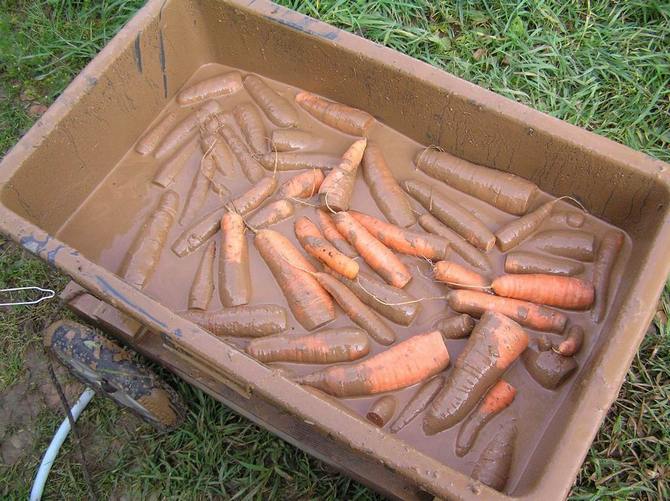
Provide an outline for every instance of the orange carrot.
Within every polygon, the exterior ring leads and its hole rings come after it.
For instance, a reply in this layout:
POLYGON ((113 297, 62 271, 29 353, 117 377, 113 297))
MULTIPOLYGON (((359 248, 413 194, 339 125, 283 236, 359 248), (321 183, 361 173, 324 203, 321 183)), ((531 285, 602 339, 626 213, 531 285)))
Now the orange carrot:
POLYGON ((258 156, 269 151, 267 136, 267 132, 261 116, 255 107, 250 103, 243 103, 234 108, 233 113, 236 121, 245 138, 248 145, 258 156))
POLYGON ((401 389, 426 380, 445 369, 449 363, 449 353, 440 333, 434 331, 429 333, 416 335, 370 358, 351 364, 332 366, 311 374, 296 378, 296 382, 315 387, 331 395, 341 397, 350 397, 370 395, 401 389))
POLYGON ((438 319, 434 324, 434 328, 440 331, 445 339, 458 339, 463 338, 469 335, 475 326, 474 320, 468 314, 461 314, 456 316, 450 316, 438 319))
POLYGON ((375 238, 350 214, 346 212, 341 212, 332 216, 338 230, 355 248, 368 265, 373 268, 387 283, 399 288, 403 288, 411 280, 412 276, 406 267, 393 252, 375 238))
POLYGON ((593 269, 593 280, 596 292, 595 303, 592 313, 592 318, 597 324, 601 321, 604 315, 607 305, 609 297, 609 284, 611 277, 611 273, 624 242, 625 237, 622 232, 615 230, 609 230, 603 237, 598 248, 596 259, 593 269))
POLYGON ((309 132, 293 129, 277 129, 272 132, 271 145, 273 151, 284 152, 299 150, 307 151, 317 149, 323 143, 323 139, 309 132))
POLYGON ((295 198, 302 199, 310 198, 318 193, 319 188, 325 176, 320 169, 312 169, 296 175, 283 184, 277 191, 276 198, 282 198, 291 199, 295 198))
POLYGON ((498 230, 495 234, 498 248, 502 251, 505 252, 520 244, 524 240, 540 227, 542 223, 550 214, 559 199, 554 199, 542 205, 535 210, 511 222, 498 230))
POLYGON ((248 226, 255 230, 257 230, 269 227, 291 217, 294 213, 294 206, 292 202, 283 199, 269 203, 257 211, 247 219, 248 226))
POLYGON ((450 261, 439 261, 434 265, 433 270, 435 279, 444 283, 453 288, 466 288, 471 287, 476 288, 487 287, 489 284, 487 279, 481 275, 457 263, 450 261))
POLYGON ((213 175, 213 171, 216 166, 211 162, 203 162, 201 167, 196 170, 191 185, 179 222, 181 224, 189 221, 196 216, 206 201, 210 186, 210 179, 213 175))
POLYGON ((487 393, 477 407, 465 420, 460 427, 457 438, 456 447, 456 455, 461 457, 468 453, 474 444, 480 431, 490 420, 509 406, 513 401, 517 392, 515 388, 504 380, 499 380, 487 393))
POLYGON ((308 330, 312 330, 334 319, 335 315, 335 308, 330 296, 310 273, 315 273, 315 269, 311 264, 293 245, 286 237, 274 231, 265 229, 260 231, 255 235, 254 243, 285 295, 290 308, 298 322, 308 330))
POLYGON ((357 262, 341 253, 326 240, 317 226, 308 217, 301 217, 295 221, 294 228, 296 236, 306 252, 322 262, 327 266, 344 276, 351 279, 355 279, 358 274, 359 266, 357 262))
POLYGON ((321 209, 317 209, 317 214, 321 228, 326 239, 339 251, 348 257, 353 258, 357 256, 356 252, 336 227, 329 213, 321 209))
POLYGON ((244 85, 247 91, 258 105, 272 122, 279 127, 295 127, 298 122, 298 115, 296 110, 289 101, 277 93, 270 87, 258 76, 249 74, 244 79, 244 85))
POLYGON ((408 424, 429 405, 435 396, 442 388, 444 384, 444 376, 439 375, 425 383, 419 388, 392 424, 390 428, 391 433, 396 433, 408 424))
POLYGON ((386 395, 373 402, 366 415, 366 419, 376 426, 380 428, 384 427, 392 418, 395 412, 397 405, 397 401, 395 397, 390 395, 386 395))
POLYGON ((251 293, 251 281, 249 267, 248 249, 243 218, 238 214, 231 212, 226 212, 221 219, 220 224, 222 234, 220 250, 218 274, 219 290, 219 295, 222 305, 228 307, 246 304, 250 301, 251 293))
POLYGON ((276 305, 244 305, 211 312, 193 310, 180 313, 183 317, 193 322, 209 332, 218 336, 251 337, 261 337, 279 333, 285 331, 287 327, 287 313, 285 309, 276 305))
POLYGON ((278 152, 274 151, 263 155, 258 159, 265 169, 272 171, 284 171, 314 169, 331 169, 339 165, 341 158, 336 155, 319 153, 295 151, 287 152, 278 152))
POLYGON ((501 297, 477 291, 465 290, 452 290, 447 297, 447 302, 452 309, 460 313, 466 313, 478 317, 490 310, 506 315, 522 325, 531 329, 561 333, 566 326, 567 318, 563 313, 546 307, 525 301, 501 297))
POLYGON ((160 144, 155 150, 154 155, 156 159, 161 160, 172 153, 194 135, 198 128, 206 123, 210 117, 221 110, 220 104, 215 101, 207 101, 202 105, 188 114, 188 115, 174 126, 171 131, 164 136, 160 144))
POLYGON ((216 246, 215 242, 211 242, 206 248, 204 252, 190 291, 188 305, 189 309, 207 310, 214 290, 213 273, 213 269, 216 251, 216 246))
POLYGON ((432 260, 437 259, 444 259, 448 253, 449 249, 449 244, 446 239, 435 235, 417 232, 388 223, 368 215, 354 211, 348 212, 373 235, 377 239, 388 247, 397 252, 409 255, 421 257, 432 260))
POLYGON ((295 100, 297 103, 318 120, 330 126, 348 134, 356 136, 364 136, 375 122, 374 117, 366 112, 338 103, 330 101, 309 92, 303 91, 296 95, 295 100))
POLYGON ((241 215, 245 215, 257 208, 274 192, 277 184, 276 178, 272 176, 266 176, 261 179, 245 193, 230 202, 229 207, 230 205, 231 210, 241 215))
POLYGON ((184 231, 172 245, 171 249, 177 256, 182 257, 190 254, 196 250, 201 246, 218 231, 221 217, 226 209, 222 206, 217 208, 205 215, 191 226, 184 231))
POLYGON ((501 492, 505 489, 511 468, 514 452, 517 431, 513 422, 507 422, 500 428, 481 454, 472 471, 471 475, 472 479, 501 492))
POLYGON ((326 207, 332 211, 344 211, 348 210, 356 177, 356 173, 368 141, 364 138, 354 142, 346 151, 343 155, 341 161, 338 166, 332 169, 330 173, 326 176, 319 190, 319 198, 321 205, 326 207))
POLYGON ((579 230, 547 230, 536 234, 530 242, 534 246, 539 249, 555 255, 588 262, 593 261, 595 250, 595 237, 593 234, 579 230))
POLYGON ((138 140, 135 147, 135 151, 141 155, 147 155, 152 153, 167 133, 173 128, 177 121, 177 114, 174 112, 169 112, 163 117, 138 140))
POLYGON ((582 346, 584 338, 584 331, 582 327, 578 325, 572 325, 568 328, 565 339, 554 350, 561 355, 567 357, 573 356, 579 352, 582 346))
POLYGON ((444 387, 433 401, 424 418, 423 429, 427 434, 432 435, 449 428, 464 419, 490 387, 498 380, 511 364, 515 362, 528 345, 528 335, 517 323, 505 316, 494 312, 486 312, 472 332, 463 351, 456 360, 453 370, 449 373, 444 387))
POLYGON ((242 83, 240 73, 236 71, 231 72, 215 76, 189 86, 180 91, 177 96, 177 101, 180 105, 185 106, 191 105, 208 99, 212 99, 221 97, 235 93, 242 89, 242 83))
POLYGON ((504 267, 506 273, 525 274, 534 274, 538 273, 565 276, 572 276, 580 274, 584 271, 584 264, 570 260, 528 252, 516 251, 507 254, 504 267))
POLYGON ((198 139, 194 137, 182 146, 162 164, 160 169, 155 175, 152 182, 164 188, 166 188, 171 185, 174 180, 183 169, 194 154, 198 147, 198 139))
POLYGON ((536 303, 568 309, 587 309, 592 305, 594 298, 594 290, 593 285, 577 278, 552 275, 534 274, 526 274, 514 275, 510 274, 498 277, 492 282, 491 286, 496 294, 505 297, 529 301, 536 303))

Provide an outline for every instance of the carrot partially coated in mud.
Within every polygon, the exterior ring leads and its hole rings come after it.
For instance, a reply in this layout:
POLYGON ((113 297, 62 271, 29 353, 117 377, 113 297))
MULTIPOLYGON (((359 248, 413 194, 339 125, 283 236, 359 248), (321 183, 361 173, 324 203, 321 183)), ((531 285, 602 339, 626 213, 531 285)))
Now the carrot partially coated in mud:
POLYGON ((235 93, 242 89, 242 82, 240 73, 236 71, 230 72, 214 76, 189 86, 180 91, 177 96, 177 101, 180 105, 185 106, 195 104, 202 101, 221 97, 235 93))
POLYGON ((376 426, 380 428, 384 427, 392 418, 395 412, 397 405, 397 399, 391 395, 385 395, 374 402, 366 414, 366 419, 376 426))
POLYGON ((169 187, 180 172, 181 172, 198 148, 198 139, 195 136, 183 145, 171 156, 162 164, 159 170, 155 175, 153 179, 154 183, 164 188, 169 187))
POLYGON ((254 183, 258 181, 265 175, 265 171, 253 156, 251 151, 240 135, 234 127, 234 116, 229 112, 225 112, 214 116, 217 126, 217 130, 222 135, 239 164, 244 174, 250 182, 254 183))
POLYGON ((505 252, 515 247, 537 230, 543 222, 550 214, 559 199, 555 199, 544 204, 535 210, 513 221, 496 231, 495 235, 498 247, 501 251, 505 252))
POLYGON ((506 273, 525 274, 534 274, 538 273, 545 274, 565 276, 572 276, 580 274, 584 271, 584 265, 580 262, 528 252, 520 251, 508 253, 505 259, 504 269, 506 273))
POLYGON ((293 216, 295 210, 294 205, 290 200, 282 199, 269 203, 257 211, 247 219, 247 225, 255 230, 263 229, 283 221, 293 216))
POLYGON ((458 339, 466 337, 471 333, 475 325, 473 318, 466 314, 461 314, 459 315, 447 317, 438 319, 434 324, 434 328, 440 331, 445 339, 458 339))
POLYGON ((447 302, 452 309, 460 313, 466 313, 476 317, 483 315, 487 311, 494 311, 509 317, 525 327, 537 330, 562 333, 567 323, 567 316, 560 312, 544 306, 525 301, 497 296, 478 291, 464 290, 452 290, 447 296, 447 302))
POLYGON ((125 260, 120 274, 127 283, 139 289, 143 288, 151 277, 157 265, 170 229, 176 217, 180 198, 176 192, 168 190, 161 197, 157 207, 147 220, 131 245, 125 260))
POLYGON ((506 316, 493 312, 486 312, 472 332, 463 351, 457 359, 446 380, 444 387, 433 401, 424 418, 423 429, 427 434, 432 435, 451 427, 466 417, 485 393, 517 359, 528 346, 529 338, 521 326, 506 316))
POLYGON ((308 217, 301 217, 295 221, 294 226, 295 233, 299 241, 307 253, 314 257, 336 272, 350 279, 355 279, 358 274, 359 266, 357 262, 341 253, 327 241, 317 226, 308 217))
POLYGON ((267 363, 276 362, 287 362, 313 364, 327 364, 353 361, 363 357, 369 353, 371 344, 368 336, 363 330, 353 327, 345 327, 334 329, 328 329, 312 334, 297 336, 293 334, 273 336, 254 340, 247 346, 246 352, 253 357, 261 362, 267 363))
POLYGON ((356 141, 345 151, 340 162, 337 167, 333 168, 323 181, 319 190, 319 199, 321 205, 331 211, 345 211, 349 209, 350 202, 352 195, 358 167, 360 163, 368 141, 364 138, 356 141))
POLYGON ((377 205, 386 218, 392 223, 401 227, 409 227, 416 223, 416 216, 413 211, 408 197, 397 182, 386 161, 381 148, 375 143, 369 142, 364 154, 362 164, 364 178, 369 188, 371 194, 377 205))
POLYGON ((298 122, 298 116, 297 111, 289 101, 280 95, 265 83, 262 79, 255 75, 247 75, 244 79, 244 85, 247 91, 270 120, 276 125, 280 127, 295 127, 298 122))
POLYGON ((346 212, 340 212, 332 216, 338 230, 357 251, 369 266, 375 270, 386 282, 395 287, 402 288, 411 280, 412 276, 407 268, 392 251, 369 233, 352 215, 346 212))
POLYGON ((444 370, 449 365, 449 353, 440 333, 434 330, 428 333, 416 335, 370 358, 351 364, 332 366, 317 372, 296 378, 295 382, 315 387, 331 395, 339 397, 352 397, 370 395, 401 389, 424 381, 444 370))
POLYGON ((271 150, 279 152, 285 152, 299 150, 306 151, 315 149, 321 146, 323 139, 309 132, 295 129, 277 129, 272 132, 271 143, 271 150))
POLYGON ((306 91, 303 91, 296 94, 295 101, 311 115, 320 121, 334 128, 351 135, 360 136, 364 136, 375 122, 374 117, 366 112, 343 104, 330 101, 306 91))
POLYGON ((443 223, 452 229, 470 243, 479 249, 487 252, 495 245, 495 235, 485 226, 483 222, 463 207, 449 199, 446 195, 429 184, 419 181, 411 180, 405 182, 405 190, 418 201, 432 214, 443 223))
POLYGON ((236 121, 245 138, 248 145, 258 156, 269 151, 268 140, 268 135, 262 118, 256 107, 249 103, 243 103, 234 108, 233 113, 236 121))
POLYGON ((402 410, 390 427, 391 433, 397 433, 408 424, 426 408, 437 394, 442 388, 444 384, 444 376, 438 375, 421 386, 402 410))
POLYGON ((577 369, 578 365, 574 358, 564 356, 552 350, 542 351, 537 351, 531 348, 524 353, 522 357, 526 369, 533 379, 546 389, 555 390, 569 378, 577 369))
POLYGON ((195 171, 189 192, 186 199, 182 213, 178 222, 182 224, 191 220, 196 216, 204 204, 209 193, 210 185, 210 179, 214 173, 215 166, 213 162, 202 162, 202 166, 195 171))
POLYGON ((593 234, 579 230, 547 230, 539 233, 534 236, 530 243, 539 249, 555 255, 588 262, 593 261, 595 253, 595 237, 593 234))
POLYGON ((189 293, 188 309, 207 310, 214 290, 213 272, 216 250, 216 246, 215 242, 210 242, 203 254, 189 293))
POLYGON ((220 220, 225 210, 225 207, 218 207, 204 216, 184 231, 172 245, 171 249, 177 256, 182 257, 190 254, 196 250, 201 246, 218 231, 220 220))
POLYGON ((263 155, 258 159, 265 169, 272 171, 284 171, 314 169, 331 169, 337 167, 342 159, 336 155, 319 153, 295 151, 285 152, 278 152, 274 151, 263 155))
POLYGON ((204 125, 209 119, 213 115, 221 110, 220 105, 215 101, 208 101, 191 112, 183 119, 175 125, 169 133, 164 136, 160 144, 156 149, 154 153, 155 158, 159 160, 165 158, 194 135, 199 126, 204 125))
POLYGON ((321 228, 326 239, 339 251, 348 257, 353 258, 358 255, 354 249, 339 231, 335 225, 334 221, 332 219, 330 214, 322 209, 317 209, 317 214, 321 228))
POLYGON ((551 219, 554 222, 561 224, 566 224, 573 228, 581 228, 584 224, 585 220, 585 216, 583 212, 569 211, 570 212, 563 211, 552 214, 551 219))
POLYGON ((438 151, 432 148, 427 148, 416 155, 415 162, 418 168, 433 178, 440 180, 458 190, 473 196, 494 206, 503 211, 517 215, 525 214, 539 192, 539 188, 533 183, 516 175, 479 165, 457 157, 445 152, 438 151))
POLYGON ((503 492, 507 483, 513 459, 517 431, 513 422, 507 422, 494 435, 494 437, 488 444, 475 464, 471 474, 473 479, 498 491, 503 492))
POLYGON ((227 307, 243 305, 249 303, 251 296, 251 280, 249 268, 249 260, 247 240, 245 234, 245 225, 241 215, 231 212, 225 212, 220 222, 222 236, 220 248, 218 273, 219 295, 222 305, 227 307))
POLYGON ((491 284, 493 291, 500 296, 517 299, 568 309, 588 309, 593 303, 595 293, 593 285, 578 278, 539 274, 524 274, 516 275, 511 274, 498 277, 491 284))
POLYGON ((400 253, 424 258, 432 260, 443 259, 447 256, 449 249, 449 244, 446 239, 439 236, 430 234, 413 231, 390 223, 385 222, 368 215, 354 211, 350 211, 351 215, 369 231, 372 235, 389 248, 400 253))
POLYGON ((461 457, 468 453, 474 444, 480 431, 490 420, 509 406, 513 401, 517 393, 517 389, 504 380, 500 380, 487 393, 477 407, 465 420, 462 424, 459 430, 456 443, 456 455, 461 457))
POLYGON ((350 290, 341 282, 331 275, 321 272, 314 275, 319 283, 335 300, 351 320, 366 331, 374 340, 383 345, 390 345, 395 341, 396 337, 394 331, 389 328, 381 319, 350 290))
POLYGON ((597 324, 602 320, 606 309, 609 297, 609 285, 611 278, 611 274, 625 239, 624 234, 616 230, 609 230, 603 237, 598 248, 597 254, 593 269, 593 281, 596 293, 595 304, 592 313, 592 318, 597 324))
POLYGON ((233 157, 231 152, 224 140, 217 134, 209 132, 206 132, 201 135, 200 145, 203 156, 205 156, 212 159, 217 169, 224 175, 231 175, 233 168, 233 157))
POLYGON ((276 305, 243 305, 211 312, 199 311, 192 311, 182 312, 181 316, 195 323, 204 329, 218 336, 251 337, 261 337, 279 333, 285 331, 287 327, 287 313, 285 309, 276 305))
POLYGON ((258 232, 255 237, 254 242, 261 256, 265 261, 286 298, 290 308, 297 321, 307 330, 312 330, 334 319, 336 314, 334 304, 330 296, 323 288, 312 274, 317 271, 312 265, 293 245, 286 237, 274 231, 265 229, 258 232))
POLYGON ((167 133, 174 127, 177 122, 177 115, 174 111, 166 114, 163 118, 144 134, 137 142, 134 150, 141 155, 147 155, 152 153, 167 133))
POLYGON ((438 261, 433 268, 433 273, 435 279, 448 285, 453 288, 477 288, 488 287, 489 281, 481 275, 457 263, 450 261, 438 261))
POLYGON ((291 178, 281 185, 277 191, 277 198, 296 199, 305 199, 310 198, 318 193, 319 188, 325 177, 323 173, 320 169, 312 169, 296 175, 291 178))
POLYGON ((247 191, 229 203, 231 210, 241 215, 245 215, 257 208, 273 193, 277 185, 276 177, 271 176, 265 176, 247 191))
POLYGON ((571 325, 568 329, 565 338, 555 349, 556 352, 561 355, 567 357, 573 356, 579 352, 582 346, 584 338, 584 331, 582 327, 578 325, 571 325))

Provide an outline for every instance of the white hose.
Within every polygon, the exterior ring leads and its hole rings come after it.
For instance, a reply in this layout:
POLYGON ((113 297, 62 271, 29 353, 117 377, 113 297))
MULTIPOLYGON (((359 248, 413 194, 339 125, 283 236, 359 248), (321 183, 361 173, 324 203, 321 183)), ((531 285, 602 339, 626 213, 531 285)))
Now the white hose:
MULTIPOLYGON (((30 501, 39 501, 42 496, 44 487, 52 465, 56 458, 60 448, 65 440, 71 428, 67 416, 58 429, 45 453, 37 473, 31 490, 30 501)), ((72 416, 75 422, 81 413, 86 407, 95 394, 94 390, 87 388, 81 395, 78 400, 71 409, 72 416)))

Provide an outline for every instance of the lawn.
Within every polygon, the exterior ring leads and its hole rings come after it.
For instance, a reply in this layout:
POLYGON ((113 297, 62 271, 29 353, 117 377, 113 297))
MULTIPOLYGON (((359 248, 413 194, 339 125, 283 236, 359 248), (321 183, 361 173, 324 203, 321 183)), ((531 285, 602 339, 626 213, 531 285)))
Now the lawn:
MULTIPOLYGON (((659 0, 602 1, 508 1, 464 2, 416 0, 331 1, 281 0, 284 5, 423 60, 491 90, 666 161, 670 161, 670 2, 659 0)), ((166 375, 190 405, 187 421, 178 432, 161 437, 145 425, 117 426, 126 416, 110 403, 96 397, 82 419, 82 426, 93 430, 106 461, 94 462, 94 482, 101 497, 122 493, 191 499, 195 497, 375 499, 375 494, 238 416, 200 392, 166 375)), ((140 0, 0 0, 0 154, 10 148, 72 79, 142 4, 140 0)), ((589 453, 572 494, 572 499, 670 499, 670 329, 666 320, 670 310, 670 287, 666 287, 654 322, 638 353, 617 401, 589 453)), ((54 308, 49 304, 0 312, 0 394, 25 377, 23 363, 26 352, 39 343, 39 331, 54 308)), ((42 285, 60 291, 68 279, 8 243, 0 240, 0 286, 42 285)), ((26 498, 39 455, 61 417, 50 410, 41 411, 31 453, 13 467, 0 466, 0 497, 26 498)), ((47 493, 50 497, 76 499, 86 495, 77 457, 68 444, 53 469, 47 493)))

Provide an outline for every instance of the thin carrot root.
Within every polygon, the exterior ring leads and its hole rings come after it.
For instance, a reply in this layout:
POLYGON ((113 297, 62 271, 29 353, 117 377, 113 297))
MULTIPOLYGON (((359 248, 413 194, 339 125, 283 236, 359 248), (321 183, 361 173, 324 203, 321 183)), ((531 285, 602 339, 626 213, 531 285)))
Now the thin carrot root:
POLYGON ((444 376, 438 375, 421 386, 402 410, 390 427, 390 433, 397 433, 408 424, 426 408, 431 402, 435 396, 442 388, 444 384, 444 376))
POLYGON ((475 326, 475 322, 472 317, 466 314, 462 314, 438 319, 434 324, 434 328, 440 331, 445 339, 460 339, 468 336, 475 326))
POLYGON ((506 273, 517 274, 546 274, 564 276, 572 276, 580 274, 584 271, 584 265, 580 262, 528 252, 516 251, 507 254, 504 267, 506 273))
POLYGON ((498 248, 504 252, 508 251, 519 244, 537 230, 544 221, 550 214, 552 210, 558 201, 557 199, 548 202, 542 205, 537 209, 511 222, 498 230, 495 234, 498 248))
POLYGON ((200 145, 203 155, 208 158, 211 158, 214 163, 217 170, 225 176, 231 175, 233 171, 233 163, 234 165, 233 155, 226 143, 218 134, 206 132, 201 135, 200 145))
POLYGON ((507 483, 513 459, 517 430, 512 421, 503 425, 481 454, 471 473, 471 477, 475 480, 496 490, 503 492, 507 483))
POLYGON ((191 220, 195 217, 203 206, 209 193, 210 183, 209 177, 212 176, 215 167, 212 162, 204 162, 201 169, 196 170, 191 185, 182 213, 178 222, 182 224, 191 220))
POLYGON ((261 337, 279 333, 285 331, 287 327, 287 313, 285 309, 276 305, 256 305, 252 306, 244 305, 211 312, 193 310, 180 313, 183 317, 193 322, 209 332, 218 336, 247 337, 261 337))
POLYGON ((568 328, 565 339, 554 349, 557 353, 565 357, 570 357, 576 355, 581 349, 584 339, 584 331, 582 327, 578 325, 572 325, 568 328))
POLYGON ((330 210, 339 211, 345 211, 349 209, 350 202, 356 177, 357 170, 362 158, 368 141, 364 138, 356 141, 351 145, 343 155, 341 161, 325 178, 319 190, 319 199, 322 206, 327 206, 330 210))
POLYGON ((237 92, 242 89, 242 84, 240 72, 235 71, 214 76, 185 88, 177 94, 177 101, 180 105, 185 106, 192 105, 210 99, 226 96, 237 92))
POLYGON ((278 152, 274 151, 260 156, 259 160, 265 169, 273 171, 284 171, 314 169, 331 169, 337 167, 341 161, 340 157, 330 154, 307 152, 298 151, 284 152, 278 152))
POLYGON ((323 173, 320 169, 312 169, 296 175, 283 184, 277 191, 277 198, 296 199, 307 199, 317 194, 320 187, 325 177, 323 173))
POLYGON ((375 401, 371 406, 366 415, 366 419, 376 426, 380 428, 384 427, 392 418, 395 412, 397 406, 397 402, 396 398, 390 395, 386 395, 375 401))
POLYGON ((527 371, 541 386, 548 389, 555 390, 562 384, 576 371, 578 367, 577 363, 573 357, 565 357, 551 350, 541 352, 530 348, 522 357, 527 371))
POLYGON ((231 212, 225 212, 221 219, 220 224, 222 234, 218 273, 219 295, 222 305, 229 307, 247 304, 251 297, 251 284, 248 249, 243 218, 238 214, 231 212))
POLYGON ((272 132, 271 145, 271 150, 279 152, 284 152, 300 150, 301 151, 307 151, 316 149, 322 145, 323 140, 312 133, 295 129, 277 129, 272 132))
POLYGON ((513 275, 498 276, 491 284, 493 291, 500 296, 529 301, 536 303, 568 309, 588 309, 593 303, 595 294, 593 285, 577 278, 552 275, 536 274, 529 274, 513 275))
POLYGON ((444 283, 454 288, 488 288, 489 282, 485 277, 457 263, 450 261, 439 261, 434 265, 433 270, 434 278, 439 281, 444 283))
POLYGON ((318 227, 310 220, 306 217, 301 217, 295 221, 294 227, 297 238, 307 253, 314 257, 338 273, 350 279, 355 279, 358 274, 359 266, 357 262, 341 253, 325 239, 318 227))
POLYGON ((286 199, 282 199, 270 203, 260 209, 247 219, 247 225, 257 230, 263 229, 285 220, 293 216, 295 209, 293 203, 286 199))
POLYGON ((215 101, 208 101, 190 113, 173 127, 164 137, 154 152, 154 155, 157 160, 162 160, 170 155, 186 142, 187 140, 192 138, 200 126, 204 125, 213 115, 221 110, 220 104, 215 101))
POLYGON ((206 310, 209 306, 214 291, 213 272, 214 263, 216 252, 216 246, 215 242, 210 242, 204 252, 189 293, 188 305, 189 309, 206 310))
POLYGON ((343 104, 330 101, 309 92, 303 91, 296 94, 295 101, 311 115, 323 123, 348 134, 356 136, 365 136, 369 130, 375 123, 374 117, 366 112, 343 104))
POLYGON ((611 279, 611 275, 624 242, 625 238, 622 232, 615 230, 611 230, 604 235, 599 245, 593 272, 593 280, 596 293, 595 296, 595 304, 592 313, 592 319, 598 324, 604 317, 609 298, 609 284, 611 279))
POLYGON ((321 209, 317 209, 317 214, 321 228, 326 239, 340 252, 348 257, 353 258, 357 257, 359 255, 339 231, 335 225, 329 213, 321 209))
POLYGON ((163 163, 153 179, 153 183, 165 188, 169 187, 173 183, 176 178, 196 152, 198 148, 198 139, 195 136, 183 145, 171 156, 163 163))
POLYGON ((256 107, 249 103, 244 103, 234 107, 233 114, 238 125, 248 145, 255 154, 259 155, 267 153, 269 149, 267 138, 267 134, 263 120, 256 107))
POLYGON ((145 133, 137 142, 134 150, 139 154, 144 156, 153 153, 153 152, 164 137, 177 123, 177 114, 171 111, 161 118, 161 120, 145 133))
POLYGON ((281 96, 265 83, 262 79, 255 75, 250 74, 244 77, 244 86, 248 92, 270 120, 276 125, 280 127, 295 127, 298 123, 298 116, 297 111, 288 100, 281 96))

